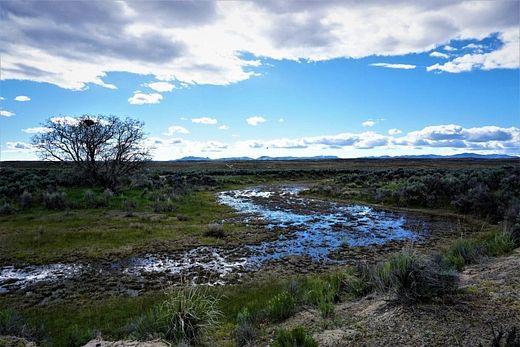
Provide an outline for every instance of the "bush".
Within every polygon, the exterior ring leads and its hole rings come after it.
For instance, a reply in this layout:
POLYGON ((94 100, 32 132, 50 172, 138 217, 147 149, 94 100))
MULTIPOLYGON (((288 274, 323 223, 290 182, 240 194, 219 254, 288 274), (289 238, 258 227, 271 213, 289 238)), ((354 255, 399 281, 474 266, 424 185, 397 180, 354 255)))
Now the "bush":
POLYGON ((218 238, 223 238, 226 236, 222 224, 214 223, 208 225, 206 231, 204 232, 204 236, 206 236, 218 238))
POLYGON ((159 213, 173 212, 176 208, 172 200, 168 198, 169 199, 164 200, 156 199, 153 204, 153 206, 154 212, 159 213))
POLYGON ((89 189, 84 192, 84 200, 86 208, 95 208, 98 206, 97 202, 97 198, 96 193, 89 189))
POLYGON ((41 333, 40 331, 36 331, 27 325, 21 317, 17 313, 10 309, 0 309, 0 336, 14 336, 31 340, 37 339, 41 333))
POLYGON ((45 208, 50 209, 58 210, 62 210, 66 208, 68 204, 67 201, 67 196, 65 192, 45 192, 43 195, 43 203, 45 208))
POLYGON ((333 304, 336 300, 339 293, 339 284, 319 278, 312 278, 307 281, 306 286, 306 290, 304 294, 304 301, 309 304, 317 306, 322 316, 325 317, 332 315, 334 308, 333 304))
POLYGON ((26 190, 24 190, 24 192, 20 195, 19 204, 21 209, 26 209, 31 207, 33 202, 33 197, 31 193, 26 190))
POLYGON ((135 201, 128 199, 124 199, 122 202, 122 207, 125 212, 126 212, 126 216, 132 216, 134 211, 137 207, 137 203, 135 201))
POLYGON ((316 341, 307 333, 303 327, 296 327, 291 330, 282 329, 278 330, 273 342, 272 347, 317 347, 318 345, 316 341))
POLYGON ((235 330, 235 334, 236 342, 237 346, 245 346, 251 344, 255 340, 257 335, 256 330, 254 326, 254 322, 255 318, 251 312, 248 308, 244 308, 237 316, 237 325, 235 330))
POLYGON ((458 274, 453 270, 443 268, 433 261, 427 261, 409 251, 405 251, 392 257, 386 262, 380 265, 375 269, 374 276, 376 288, 383 292, 389 293, 396 301, 403 303, 412 303, 428 300, 456 290, 458 282, 458 274))
POLYGON ((105 207, 108 207, 111 199, 112 199, 114 195, 113 191, 108 188, 106 188, 103 192, 101 196, 100 204, 105 207))
POLYGON ((139 338, 152 338, 159 337, 175 343, 183 341, 192 342, 200 341, 202 337, 210 328, 214 327, 222 315, 218 307, 218 299, 212 296, 208 293, 207 289, 199 287, 189 287, 169 292, 165 301, 159 305, 155 307, 139 320, 135 329, 135 334, 139 338))
POLYGON ((296 305, 295 299, 286 291, 280 293, 270 300, 267 307, 269 317, 274 321, 281 321, 286 319, 293 315, 295 311, 296 305))
POLYGON ((7 215, 16 214, 17 211, 16 210, 10 203, 6 202, 1 206, 0 207, 0 215, 7 215))

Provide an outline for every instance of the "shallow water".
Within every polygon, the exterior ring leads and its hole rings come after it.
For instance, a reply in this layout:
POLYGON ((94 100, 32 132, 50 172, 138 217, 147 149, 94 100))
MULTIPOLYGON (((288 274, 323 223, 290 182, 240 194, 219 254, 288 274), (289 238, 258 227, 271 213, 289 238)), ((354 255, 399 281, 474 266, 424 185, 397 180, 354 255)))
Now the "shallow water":
POLYGON ((225 278, 227 274, 254 270, 265 265, 270 261, 279 260, 288 256, 307 256, 317 262, 335 262, 329 256, 342 247, 359 247, 385 243, 394 240, 416 240, 426 234, 426 227, 424 223, 412 217, 392 212, 377 210, 364 205, 354 204, 348 205, 308 198, 299 194, 304 188, 300 186, 265 186, 248 189, 225 191, 217 194, 218 201, 233 208, 240 215, 240 222, 262 224, 266 228, 280 230, 280 235, 276 240, 263 242, 232 249, 213 247, 198 247, 181 254, 173 255, 148 254, 142 257, 134 257, 105 267, 76 264, 55 264, 17 268, 6 266, 0 268, 0 294, 13 290, 23 288, 42 281, 57 281, 85 274, 102 273, 107 276, 129 276, 138 277, 156 274, 166 276, 179 275, 196 283, 219 284, 225 283, 225 278), (408 225, 416 225, 421 230, 421 234, 410 229, 408 225))

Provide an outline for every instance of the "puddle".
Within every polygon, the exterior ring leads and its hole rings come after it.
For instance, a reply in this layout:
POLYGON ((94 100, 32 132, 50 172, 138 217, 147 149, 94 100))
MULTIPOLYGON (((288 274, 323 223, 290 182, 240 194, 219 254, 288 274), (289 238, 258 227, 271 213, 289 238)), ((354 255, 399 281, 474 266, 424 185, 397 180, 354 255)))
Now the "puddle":
POLYGON ((138 278, 149 276, 169 277, 177 275, 195 283, 206 284, 223 284, 228 274, 255 270, 271 261, 279 260, 288 256, 307 256, 317 262, 335 262, 329 256, 343 246, 356 247, 382 244, 395 240, 416 240, 424 235, 426 228, 422 221, 399 213, 377 210, 364 205, 346 205, 299 196, 304 187, 296 186, 278 187, 266 186, 248 189, 226 191, 217 194, 218 201, 235 209, 244 224, 259 223, 270 229, 275 228, 283 232, 276 240, 232 249, 213 247, 199 247, 177 255, 161 255, 153 254, 126 259, 108 266, 96 264, 83 265, 79 264, 56 264, 18 268, 7 266, 0 268, 0 294, 23 288, 42 281, 55 281, 87 275, 114 277, 128 276, 138 278), (410 225, 416 225, 421 234, 410 229, 410 225))
POLYGON ((400 213, 377 210, 365 205, 354 204, 346 205, 298 196, 304 187, 289 186, 267 191, 262 187, 252 189, 228 191, 219 193, 218 198, 220 203, 228 205, 244 216, 244 220, 251 222, 255 219, 260 219, 267 223, 267 228, 275 228, 290 229, 292 233, 284 233, 277 240, 256 245, 245 246, 249 251, 248 264, 259 266, 266 262, 289 256, 309 256, 312 260, 331 262, 329 255, 343 246, 355 247, 377 245, 396 240, 416 240, 421 236, 408 227, 412 224, 420 226, 421 234, 426 233, 426 226, 420 221, 411 217, 406 218, 400 213))

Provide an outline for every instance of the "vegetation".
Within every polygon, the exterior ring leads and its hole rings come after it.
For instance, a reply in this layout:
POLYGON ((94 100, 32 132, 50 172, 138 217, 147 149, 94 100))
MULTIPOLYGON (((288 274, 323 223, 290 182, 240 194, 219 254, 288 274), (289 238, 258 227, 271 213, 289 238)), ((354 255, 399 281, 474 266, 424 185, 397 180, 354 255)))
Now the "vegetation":
POLYGON ((281 329, 276 333, 275 338, 272 345, 274 347, 317 347, 318 345, 314 339, 307 333, 303 327, 296 327, 290 330, 281 329))

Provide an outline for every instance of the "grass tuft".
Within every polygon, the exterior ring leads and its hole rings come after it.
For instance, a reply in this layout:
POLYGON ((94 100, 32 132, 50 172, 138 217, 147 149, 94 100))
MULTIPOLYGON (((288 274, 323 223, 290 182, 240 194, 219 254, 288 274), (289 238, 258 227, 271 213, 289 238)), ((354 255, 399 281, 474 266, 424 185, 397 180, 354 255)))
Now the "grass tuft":
POLYGON ((301 327, 296 327, 290 330, 282 329, 278 330, 276 335, 272 344, 273 347, 317 347, 318 345, 316 341, 306 332, 304 328, 300 326, 301 327))

